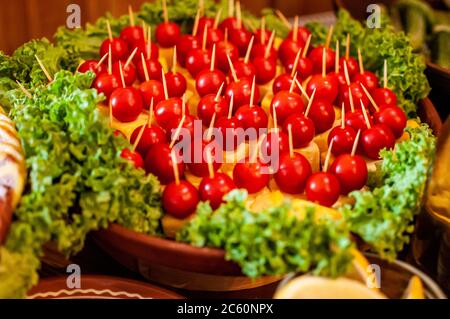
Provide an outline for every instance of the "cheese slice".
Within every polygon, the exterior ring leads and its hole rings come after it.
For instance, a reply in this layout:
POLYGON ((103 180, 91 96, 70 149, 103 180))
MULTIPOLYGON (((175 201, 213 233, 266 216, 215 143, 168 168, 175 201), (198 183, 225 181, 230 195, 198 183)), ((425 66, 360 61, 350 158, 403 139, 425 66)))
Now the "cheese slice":
POLYGON ((306 145, 308 146, 302 148, 294 149, 294 151, 299 153, 303 155, 308 160, 311 165, 312 171, 317 173, 320 169, 320 153, 318 145, 313 141, 306 145))

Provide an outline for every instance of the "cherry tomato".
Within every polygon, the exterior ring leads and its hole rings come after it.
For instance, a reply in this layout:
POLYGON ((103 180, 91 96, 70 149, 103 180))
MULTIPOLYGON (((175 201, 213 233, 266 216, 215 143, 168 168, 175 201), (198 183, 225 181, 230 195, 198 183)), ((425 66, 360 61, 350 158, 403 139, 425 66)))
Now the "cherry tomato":
POLYGON ((208 51, 204 51, 201 49, 191 49, 187 54, 185 63, 186 68, 192 77, 196 77, 199 72, 210 67, 211 61, 211 53, 208 51))
POLYGON ((302 99, 300 95, 296 93, 287 91, 280 91, 272 98, 271 105, 270 109, 272 114, 274 108, 277 116, 279 123, 283 123, 287 117, 293 114, 301 114, 304 110, 304 104, 302 99))
MULTIPOLYGON (((147 152, 145 157, 144 166, 147 174, 153 174, 157 177, 161 184, 166 185, 175 180, 173 169, 171 153, 172 151, 168 144, 164 143, 158 143, 151 146, 147 152)), ((181 177, 184 173, 184 164, 181 155, 175 152, 176 156, 179 175, 181 177)))
POLYGON ((327 74, 327 75, 335 78, 337 83, 338 83, 338 91, 339 91, 341 86, 347 85, 344 73, 340 72, 336 73, 337 72, 333 71, 327 74))
POLYGON ((205 27, 208 26, 208 29, 212 28, 214 26, 215 20, 214 18, 204 16, 199 19, 197 35, 203 35, 205 27))
POLYGON ((209 201, 210 205, 213 210, 217 209, 223 202, 223 197, 236 187, 233 181, 227 174, 221 173, 215 173, 214 177, 204 177, 199 186, 199 192, 201 201, 209 201))
MULTIPOLYGON (((234 101, 233 105, 235 110, 241 106, 250 103, 251 92, 252 88, 252 80, 244 78, 236 82, 230 82, 227 87, 225 91, 225 96, 228 104, 230 103, 232 95, 234 97, 234 101)), ((255 105, 260 99, 260 94, 259 87, 255 85, 254 100, 255 105)))
POLYGON ((284 39, 279 48, 278 53, 279 58, 283 65, 285 65, 289 63, 289 61, 294 61, 297 54, 303 47, 304 43, 299 41, 295 41, 291 39, 284 39))
MULTIPOLYGON (((182 110, 182 100, 179 98, 170 98, 167 100, 163 100, 158 103, 155 108, 155 118, 157 123, 164 129, 167 127, 169 121, 173 118, 181 118, 182 110)), ((188 113, 188 109, 186 106, 186 114, 188 113)))
POLYGON ((115 89, 119 88, 120 78, 113 74, 103 73, 98 76, 95 80, 92 86, 96 89, 99 94, 103 93, 106 98, 106 102, 108 102, 112 93, 115 89))
POLYGON ((388 149, 392 149, 395 143, 395 138, 391 130, 386 125, 382 124, 378 124, 369 128, 362 132, 361 137, 361 142, 360 144, 363 151, 366 156, 372 159, 380 159, 379 152, 384 148, 388 149))
POLYGON ((121 63, 117 61, 113 63, 112 67, 112 71, 119 79, 121 78, 120 71, 121 64, 122 66, 122 70, 126 86, 131 86, 136 80, 136 70, 135 66, 131 63, 130 63, 125 67, 123 63, 121 63))
POLYGON ((157 27, 155 33, 156 39, 160 46, 164 48, 168 48, 172 47, 177 44, 178 41, 181 35, 181 30, 179 26, 174 22, 161 22, 157 27))
POLYGON ((125 41, 130 48, 133 48, 139 45, 140 43, 145 42, 143 29, 139 26, 128 26, 123 29, 122 30, 120 34, 120 38, 125 41))
POLYGON ((323 46, 319 46, 313 49, 312 49, 310 53, 308 54, 308 58, 312 61, 313 65, 313 72, 316 73, 321 73, 322 71, 323 50, 325 49, 326 69, 327 73, 333 70, 335 65, 335 53, 332 49, 328 48, 326 48, 323 46))
POLYGON ((224 40, 224 34, 220 29, 208 28, 207 32, 206 41, 206 47, 208 48, 212 48, 213 45, 219 43, 219 42, 224 40))
POLYGON ((199 195, 197 190, 192 184, 185 180, 180 180, 178 184, 176 182, 172 182, 166 186, 163 192, 162 197, 162 205, 166 213, 176 218, 183 219, 194 213, 196 209, 197 205, 199 201, 199 195))
POLYGON ((337 101, 337 105, 342 105, 344 102, 345 112, 351 112, 351 106, 349 94, 349 88, 352 95, 353 104, 355 110, 361 110, 361 101, 365 106, 369 106, 369 101, 367 96, 363 90, 359 82, 354 82, 349 85, 345 84, 340 86, 339 89, 339 93, 337 101))
POLYGON ((358 155, 342 154, 335 159, 330 167, 330 173, 334 174, 339 181, 341 192, 341 194, 346 195, 350 192, 355 190, 359 190, 366 184, 368 177, 368 172, 366 163, 362 157, 358 155))
POLYGON ((86 60, 78 67, 77 71, 81 73, 85 73, 89 71, 91 71, 97 75, 97 76, 104 73, 107 73, 107 69, 106 65, 102 64, 98 65, 98 61, 94 60, 86 60))
POLYGON ((167 84, 168 96, 171 97, 182 97, 185 92, 186 92, 187 84, 185 77, 180 73, 178 72, 169 72, 165 74, 166 84, 167 84))
MULTIPOLYGON (((195 117, 191 115, 186 114, 182 125, 181 126, 182 130, 176 140, 177 142, 182 141, 185 139, 189 140, 189 143, 194 137, 195 132, 194 129, 195 117)), ((170 141, 175 137, 174 135, 179 125, 180 125, 181 117, 172 117, 168 122, 165 128, 166 130, 166 136, 168 141, 170 141)))
POLYGON ((154 42, 150 41, 150 52, 148 52, 148 42, 143 41, 135 47, 139 48, 138 49, 135 56, 134 55, 133 61, 136 66, 140 64, 142 64, 142 55, 144 55, 144 58, 158 60, 159 56, 159 48, 154 42))
POLYGON ((177 53, 177 60, 179 64, 183 67, 185 67, 186 58, 189 51, 195 49, 200 49, 201 47, 201 42, 198 37, 193 36, 189 34, 184 34, 186 35, 181 35, 176 45, 177 53))
POLYGON ((202 97, 206 95, 211 94, 217 93, 223 83, 226 83, 226 78, 224 74, 220 70, 216 69, 212 70, 206 69, 197 74, 196 79, 196 89, 200 97, 202 97))
MULTIPOLYGON (((250 56, 252 61, 256 58, 259 57, 265 57, 266 50, 267 46, 260 43, 255 43, 252 48, 250 56)), ((278 58, 278 51, 273 47, 272 46, 269 50, 269 54, 268 54, 267 58, 276 61, 278 58)))
POLYGON ((328 130, 333 126, 335 119, 335 112, 333 106, 328 102, 321 100, 315 100, 312 104, 308 116, 314 123, 316 134, 322 133, 328 130))
POLYGON ((267 128, 268 123, 268 119, 267 115, 264 110, 260 107, 255 105, 249 106, 251 105, 245 105, 238 108, 236 112, 235 116, 244 129, 252 128, 257 130, 257 134, 259 135, 258 129, 262 129, 267 128))
MULTIPOLYGON (((144 159, 147 152, 152 145, 159 143, 166 143, 167 141, 166 136, 163 130, 158 126, 153 124, 149 126, 146 124, 140 140, 136 148, 136 150, 144 159)), ((134 130, 130 138, 130 142, 133 146, 142 128, 142 124, 134 130)))
POLYGON ((275 60, 267 59, 263 57, 258 57, 253 60, 253 64, 256 72, 256 83, 260 85, 266 84, 267 83, 274 79, 276 75, 277 68, 275 60))
MULTIPOLYGON (((159 61, 155 59, 146 59, 145 61, 149 77, 149 79, 153 80, 157 80, 160 81, 161 79, 161 75, 162 67, 159 61)), ((146 81, 145 75, 144 68, 141 62, 137 64, 137 69, 138 79, 142 82, 146 81)))
POLYGON ((223 97, 218 97, 216 100, 216 94, 208 94, 201 98, 197 106, 197 115, 202 121, 205 126, 209 126, 214 113, 216 114, 216 121, 221 118, 227 116, 228 110, 228 105, 226 101, 223 97))
POLYGON ((216 142, 221 146, 223 150, 230 151, 235 150, 243 141, 242 135, 240 132, 241 125, 238 119, 234 116, 230 118, 224 117, 217 120, 216 124, 216 128, 218 129, 221 134, 221 138, 216 138, 216 142))
POLYGON ((394 92, 387 88, 379 88, 381 87, 374 89, 372 93, 372 97, 379 107, 385 106, 396 106, 397 104, 397 98, 394 92))
POLYGON ((219 27, 224 33, 227 28, 230 32, 230 30, 237 29, 239 28, 239 24, 237 18, 235 17, 226 17, 219 25, 219 27))
POLYGON ((105 54, 109 52, 109 47, 111 44, 111 57, 113 62, 120 60, 126 60, 129 54, 129 51, 128 46, 126 42, 119 38, 113 38, 112 40, 108 39, 105 39, 102 43, 100 49, 100 56, 104 56, 105 54))
MULTIPOLYGON (((310 30, 306 27, 302 26, 299 26, 298 29, 297 35, 298 41, 302 41, 304 43, 306 42, 308 38, 311 34, 310 30)), ((294 30, 292 30, 288 33, 287 38, 292 39, 293 39, 294 35, 294 30)))
POLYGON ((333 147, 331 151, 335 156, 346 153, 351 153, 352 149, 356 136, 356 132, 352 127, 348 126, 343 127, 339 126, 335 126, 330 132, 328 136, 328 145, 330 145, 333 139, 333 147))
POLYGON ((248 192, 250 194, 256 193, 260 191, 269 184, 270 176, 266 171, 268 169, 267 165, 263 163, 258 158, 255 162, 251 163, 248 157, 242 162, 238 162, 235 166, 233 172, 233 177, 235 184, 238 188, 245 188, 248 192))
POLYGON ((293 114, 286 118, 283 124, 283 130, 287 135, 289 131, 289 125, 291 128, 293 143, 293 148, 299 148, 306 147, 313 139, 315 135, 315 130, 314 123, 311 119, 307 117, 302 114, 293 114))
POLYGON ((190 145, 190 161, 187 165, 191 173, 196 176, 201 177, 205 177, 209 175, 209 171, 206 153, 210 152, 212 159, 212 165, 215 172, 220 169, 221 163, 215 159, 215 150, 217 146, 214 141, 209 141, 197 139, 190 145))
MULTIPOLYGON (((219 69, 226 74, 230 71, 227 55, 229 55, 232 62, 234 63, 238 60, 239 56, 239 52, 236 46, 230 42, 226 41, 221 41, 217 43, 216 48, 216 64, 219 69)), ((236 69, 236 64, 234 66, 236 69)))
POLYGON ((374 113, 374 122, 377 123, 384 124, 389 127, 396 138, 401 137, 406 126, 407 120, 406 114, 404 112, 400 107, 394 106, 389 106, 381 109, 378 112, 374 113))
POLYGON ((274 175, 275 181, 281 191, 290 194, 298 194, 303 193, 306 183, 307 179, 311 176, 312 172, 311 166, 307 159, 302 155, 296 152, 293 153, 293 157, 290 156, 289 152, 285 152, 280 155, 278 171, 274 175))
POLYGON ((338 199, 340 194, 340 186, 339 181, 336 176, 330 173, 324 172, 319 172, 311 175, 307 180, 305 190, 307 198, 310 201, 315 202, 323 206, 331 207, 338 199))
POLYGON ((132 151, 127 148, 123 149, 120 155, 123 158, 133 163, 136 169, 137 168, 143 168, 144 166, 144 162, 140 154, 137 152, 132 151))
POLYGON ((344 60, 346 63, 349 76, 350 78, 358 72, 359 65, 358 67, 358 61, 354 58, 350 56, 349 57, 347 60, 345 57, 341 57, 339 60, 339 67, 342 72, 344 72, 344 60))
MULTIPOLYGON (((313 64, 311 60, 307 58, 300 57, 298 61, 297 68, 296 67, 297 76, 299 79, 304 80, 311 76, 313 72, 313 64)), ((288 64, 284 67, 286 68, 286 72, 291 73, 294 66, 294 60, 292 60, 288 62, 288 64)))
POLYGON ((165 98, 164 93, 164 89, 162 83, 156 80, 148 80, 150 81, 142 82, 139 86, 139 90, 142 96, 144 104, 144 106, 149 106, 151 103, 152 97, 154 101, 154 105, 156 105, 165 98))
POLYGON ((361 83, 366 87, 369 92, 371 92, 377 88, 378 88, 378 78, 375 74, 371 72, 366 70, 362 75, 359 71, 352 78, 352 82, 357 82, 361 83))
POLYGON ((338 94, 338 84, 336 78, 331 76, 326 75, 324 78, 321 74, 316 74, 311 77, 306 87, 306 92, 310 97, 312 93, 316 89, 315 95, 315 99, 319 100, 318 99, 326 101, 330 103, 334 102, 338 94))
MULTIPOLYGON (((293 78, 289 75, 291 74, 283 73, 278 76, 275 79, 272 85, 272 89, 274 95, 281 91, 289 91, 292 84, 293 78)), ((297 85, 294 84, 294 87, 293 92, 298 93, 296 94, 301 94, 301 92, 297 85)))
POLYGON ((255 41, 260 44, 265 45, 268 43, 271 33, 271 32, 266 29, 262 30, 263 29, 257 29, 254 33, 255 37, 255 41), (263 31, 264 33, 264 37, 263 36, 263 31), (263 42, 263 37, 264 39, 264 41, 263 42))
POLYGON ((271 130, 263 139, 261 145, 261 149, 262 159, 264 159, 264 162, 271 162, 273 166, 273 164, 278 161, 281 153, 285 152, 289 152, 289 139, 287 134, 280 130, 271 130), (276 158, 275 162, 271 160, 275 157, 276 158))
POLYGON ((143 109, 143 105, 142 98, 139 91, 131 86, 126 88, 117 88, 111 95, 110 101, 112 109, 112 113, 115 118, 121 122, 131 122, 137 119, 143 109))
MULTIPOLYGON (((352 127, 355 131, 356 132, 359 130, 363 131, 367 129, 367 125, 363 114, 361 110, 357 110, 353 112, 349 112, 345 114, 345 125, 349 127, 352 127)), ((371 124, 372 126, 373 122, 370 115, 368 115, 368 119, 370 124, 371 124)))
POLYGON ((241 29, 233 29, 229 30, 230 40, 238 49, 240 56, 244 56, 248 47, 250 41, 252 37, 252 33, 247 30, 243 28, 239 28, 241 29))
MULTIPOLYGON (((256 76, 256 70, 255 66, 251 63, 247 63, 246 64, 244 60, 238 60, 233 62, 236 73, 237 78, 240 79, 246 78, 252 81, 254 79, 252 78, 256 76)), ((230 79, 231 77, 232 79, 232 75, 230 70, 228 74, 230 79)))

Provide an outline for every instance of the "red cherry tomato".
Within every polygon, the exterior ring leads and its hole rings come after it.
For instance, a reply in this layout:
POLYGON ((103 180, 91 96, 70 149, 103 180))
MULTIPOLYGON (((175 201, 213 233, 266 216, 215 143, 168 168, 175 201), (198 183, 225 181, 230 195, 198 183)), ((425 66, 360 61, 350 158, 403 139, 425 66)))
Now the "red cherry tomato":
MULTIPOLYGON (((157 123, 164 129, 166 128, 169 122, 173 118, 181 118, 182 110, 182 100, 179 98, 170 98, 167 100, 163 100, 158 103, 155 108, 155 118, 157 123)), ((188 114, 188 109, 186 106, 186 114, 188 114)))
POLYGON ((186 58, 186 68, 192 77, 196 77, 200 71, 204 70, 209 68, 211 63, 211 55, 209 51, 204 51, 201 49, 193 49, 188 52, 186 58))
POLYGON ((103 73, 98 76, 95 80, 92 86, 96 89, 99 94, 102 93, 104 94, 106 98, 106 102, 108 102, 112 93, 115 89, 119 88, 120 79, 115 75, 113 74, 103 73))
MULTIPOLYGON (((195 132, 194 129, 194 125, 195 117, 186 113, 183 123, 181 126, 182 130, 176 140, 177 142, 182 141, 185 139, 189 140, 189 143, 194 137, 195 132)), ((166 137, 169 142, 175 137, 176 131, 181 121, 181 117, 172 117, 168 122, 165 128, 166 130, 166 137)))
POLYGON ((127 148, 126 148, 124 149, 123 149, 120 156, 125 159, 133 163, 136 168, 143 168, 144 166, 144 162, 140 154, 137 152, 132 151, 127 148))
POLYGON ((207 158, 206 156, 207 152, 210 152, 212 158, 212 162, 213 170, 216 171, 220 169, 221 163, 215 159, 215 150, 217 146, 214 141, 209 141, 197 139, 190 145, 190 161, 187 165, 191 173, 196 176, 201 177, 205 177, 209 175, 209 172, 207 158))
POLYGON ((107 72, 107 68, 106 65, 102 64, 98 65, 98 61, 96 60, 86 60, 78 67, 77 71, 81 73, 85 73, 89 71, 91 71, 97 75, 98 76, 99 75, 107 72))
POLYGON ((331 76, 326 75, 324 78, 321 74, 316 74, 311 77, 306 87, 306 92, 310 97, 312 93, 315 89, 316 91, 315 96, 315 100, 319 100, 318 99, 326 101, 330 103, 334 102, 338 94, 338 84, 336 78, 331 76))
POLYGON ((224 117, 217 120, 216 124, 216 128, 218 129, 221 134, 221 138, 216 138, 216 142, 221 146, 223 150, 230 151, 234 150, 243 142, 243 138, 239 131, 240 131, 241 125, 238 119, 234 116, 230 118, 224 117))
POLYGON ((333 71, 327 74, 327 75, 335 78, 337 83, 338 83, 338 90, 340 90, 340 87, 346 85, 347 85, 344 73, 340 72, 336 73, 337 72, 333 71))
MULTIPOLYGON (((250 56, 252 61, 256 58, 259 57, 265 57, 266 47, 267 46, 260 43, 255 43, 252 48, 250 56)), ((272 47, 269 49, 269 53, 267 57, 268 59, 275 60, 275 62, 278 58, 278 54, 277 50, 273 47, 272 47)))
POLYGON ((394 106, 389 106, 381 109, 378 112, 374 113, 374 122, 377 123, 384 124, 389 127, 396 138, 401 137, 406 126, 407 120, 406 114, 404 112, 400 107, 394 106))
POLYGON ((384 106, 396 106, 397 104, 397 98, 394 92, 387 88, 380 88, 380 87, 373 90, 372 95, 373 98, 377 105, 381 107, 384 106))
POLYGON ((252 33, 247 30, 243 28, 239 28, 241 29, 233 29, 229 30, 230 42, 232 42, 238 49, 240 56, 244 56, 248 47, 250 41, 252 37, 252 33))
POLYGON ((123 29, 122 30, 120 34, 120 38, 126 42, 129 47, 129 48, 133 48, 139 45, 140 43, 145 42, 143 29, 139 26, 128 26, 123 29))
POLYGON ((144 106, 149 106, 151 103, 152 97, 154 101, 154 105, 156 105, 165 98, 164 93, 164 89, 162 83, 156 80, 148 80, 150 81, 142 82, 139 86, 139 90, 142 96, 144 104, 144 106))
POLYGON ((117 88, 111 95, 110 101, 112 109, 112 113, 115 118, 121 122, 131 122, 137 119, 143 109, 143 105, 142 98, 139 91, 131 86, 126 88, 117 88))
MULTIPOLYGON (((249 105, 245 105, 238 108, 236 112, 235 116, 244 129, 253 128, 257 130, 267 128, 268 123, 268 119, 267 115, 264 110, 260 107, 255 105, 251 106, 249 105)), ((259 132, 256 133, 259 135, 259 132)))
POLYGON ((101 45, 100 50, 100 56, 104 56, 105 54, 109 52, 109 47, 111 44, 111 57, 113 62, 120 60, 126 60, 129 54, 129 51, 128 46, 126 42, 119 38, 113 38, 112 40, 108 39, 105 39, 101 45))
POLYGON ((307 159, 302 155, 296 152, 293 153, 293 157, 290 156, 289 152, 285 152, 280 155, 278 171, 274 175, 274 179, 281 191, 290 194, 299 194, 303 193, 307 179, 311 176, 312 172, 311 166, 307 159))
POLYGON ((167 87, 169 97, 182 97, 185 92, 186 92, 187 84, 185 77, 180 73, 178 72, 169 72, 165 74, 165 76, 167 87))
POLYGON ((201 42, 198 37, 195 37, 189 34, 184 34, 186 35, 181 35, 176 45, 177 53, 177 60, 179 64, 183 67, 185 67, 185 63, 187 55, 190 50, 197 49, 201 48, 201 42))
MULTIPOLYGON (((227 55, 229 55, 232 62, 234 63, 238 60, 239 56, 239 52, 236 46, 230 42, 226 41, 220 41, 216 46, 216 64, 219 69, 226 74, 227 73, 229 72, 229 65, 227 55)), ((234 66, 236 69, 236 64, 234 66)))
POLYGON ((254 32, 255 38, 255 42, 261 44, 266 45, 268 42, 271 35, 271 32, 266 29, 262 30, 263 29, 258 29, 254 32), (264 33, 264 37, 263 36, 263 31, 264 33), (264 41, 263 42, 263 37, 264 39, 264 41))
MULTIPOLYGON (((252 80, 244 78, 237 82, 233 82, 229 83, 225 91, 225 96, 228 104, 230 103, 232 95, 234 100, 233 106, 235 110, 241 106, 250 103, 251 92, 252 84, 252 80)), ((259 87, 255 85, 254 100, 254 104, 258 103, 260 99, 260 94, 259 87)))
POLYGON ((299 41, 295 41, 291 39, 284 39, 279 48, 278 53, 279 58, 283 65, 285 65, 289 63, 289 61, 294 61, 297 54, 303 47, 304 46, 304 42, 299 41))
POLYGON ((358 155, 342 154, 335 159, 330 167, 330 173, 334 174, 339 181, 341 192, 341 194, 346 195, 352 191, 361 189, 366 183, 368 178, 368 172, 366 163, 362 157, 358 155))
POLYGON ((179 26, 174 22, 163 22, 158 25, 156 29, 155 34, 156 39, 160 46, 164 48, 168 48, 172 47, 177 44, 178 41, 181 35, 181 30, 179 26))
POLYGON ((289 125, 291 128, 293 143, 293 148, 301 148, 307 146, 313 139, 315 135, 315 131, 314 122, 310 118, 306 117, 302 114, 293 114, 286 118, 283 124, 283 130, 287 135, 289 131, 289 125))
POLYGON ((214 177, 204 177, 201 182, 199 186, 199 192, 201 201, 209 201, 210 205, 213 210, 217 209, 223 202, 223 197, 236 187, 233 181, 227 174, 221 173, 215 173, 214 177))
MULTIPOLYGON (((239 24, 237 18, 235 17, 226 17, 219 25, 219 27, 224 33, 227 28, 228 30, 228 31, 239 28, 239 24)), ((212 23, 211 27, 213 25, 212 23)), ((213 22, 214 24, 214 21, 213 22)))
POLYGON ((226 83, 226 78, 224 74, 220 70, 216 69, 212 70, 206 69, 198 73, 196 77, 196 89, 201 98, 202 97, 209 94, 213 94, 217 93, 220 88, 222 84, 226 83))
POLYGON ((361 137, 361 142, 360 144, 363 151, 366 156, 372 159, 380 159, 379 152, 384 148, 388 149, 392 149, 395 143, 395 139, 393 133, 388 127, 383 124, 378 124, 369 128, 362 132, 361 137))
POLYGON ((366 87, 369 92, 371 92, 377 88, 378 88, 378 77, 373 73, 369 71, 364 71, 363 75, 359 72, 355 74, 352 78, 352 82, 357 82, 361 83, 366 87))
POLYGON ((201 98, 198 104, 197 109, 197 115, 202 121, 205 126, 209 126, 214 113, 216 114, 216 121, 221 118, 227 116, 228 112, 228 105, 226 101, 223 97, 218 97, 216 101, 216 94, 208 94, 201 98))
MULTIPOLYGON (((149 79, 154 80, 156 80, 161 81, 162 67, 159 61, 155 59, 146 59, 145 61, 149 77, 149 79)), ((142 82, 143 82, 147 79, 145 79, 145 74, 144 69, 142 63, 138 63, 137 65, 137 69, 138 79, 142 82)))
MULTIPOLYGON (((167 141, 165 133, 159 126, 153 124, 149 126, 146 124, 140 140, 136 148, 136 150, 144 159, 147 152, 152 145, 159 143, 166 143, 167 141)), ((142 124, 134 130, 130 138, 130 142, 133 146, 142 128, 142 124)))
POLYGON ((287 117, 293 114, 301 114, 304 110, 304 104, 302 99, 300 95, 296 93, 287 91, 280 91, 272 98, 270 110, 273 115, 273 109, 275 109, 277 117, 279 123, 283 123, 287 117))
MULTIPOLYGON (((274 95, 281 91, 289 91, 292 84, 293 78, 289 75, 291 74, 283 73, 276 77, 272 85, 272 89, 274 95)), ((297 85, 294 84, 294 87, 293 92, 298 93, 296 94, 301 94, 301 92, 297 85)))
POLYGON ((258 158, 254 163, 250 163, 249 158, 245 158, 244 162, 238 162, 235 166, 233 172, 233 177, 235 184, 238 188, 245 188, 248 192, 250 194, 256 193, 262 190, 266 186, 268 185, 270 179, 270 175, 265 171, 268 170, 267 164, 262 163, 258 158))
POLYGON ((148 52, 148 45, 149 44, 144 41, 142 41, 142 42, 135 46, 133 49, 137 47, 138 49, 133 59, 134 64, 137 66, 142 63, 142 55, 144 55, 144 58, 158 60, 159 56, 159 48, 155 43, 151 41, 150 44, 150 52, 148 52))
POLYGON ((314 123, 316 134, 322 133, 328 130, 333 126, 335 119, 335 112, 333 106, 328 102, 321 100, 315 100, 312 104, 308 116, 314 123))
POLYGON ((196 209, 197 205, 199 201, 199 195, 197 190, 192 184, 185 180, 181 180, 178 184, 175 182, 171 182, 164 190, 162 196, 162 204, 165 212, 170 215, 176 218, 183 219, 194 213, 196 209))
POLYGON ((323 206, 331 207, 338 199, 340 194, 340 186, 339 181, 336 176, 330 173, 324 172, 319 172, 311 175, 307 180, 305 190, 307 197, 309 201, 315 202, 323 206))
POLYGON ((113 74, 115 74, 117 78, 121 79, 120 70, 120 65, 122 65, 122 70, 126 86, 131 86, 136 80, 136 70, 135 66, 131 63, 129 63, 125 68, 124 63, 119 63, 119 61, 116 61, 112 66, 112 70, 113 74))
POLYGON ((205 27, 208 26, 208 29, 212 28, 214 26, 215 20, 214 18, 204 16, 199 19, 199 21, 197 35, 201 36, 202 38, 204 31, 205 27))
POLYGON ((330 145, 333 139, 333 147, 331 151, 335 156, 346 153, 351 153, 352 149, 356 136, 356 132, 352 127, 348 126, 344 127, 339 126, 335 126, 330 132, 328 136, 328 145, 330 145))
MULTIPOLYGON (((297 69, 296 67, 297 76, 299 79, 304 80, 311 76, 313 72, 313 64, 311 60, 307 58, 302 58, 302 57, 298 59, 297 69)), ((291 73, 294 66, 294 60, 292 60, 288 62, 289 63, 285 66, 286 68, 286 72, 291 73)))
POLYGON ((287 134, 280 130, 272 130, 265 136, 261 144, 261 152, 263 161, 269 163, 269 160, 273 164, 278 161, 281 153, 289 151, 289 139, 287 134), (276 161, 272 162, 273 157, 276 157, 276 161))
MULTIPOLYGON (((166 185, 175 180, 173 169, 171 153, 171 149, 168 144, 164 143, 159 143, 151 146, 147 152, 145 159, 144 166, 147 174, 153 174, 159 179, 160 183, 166 185)), ((179 175, 181 177, 184 173, 184 164, 180 155, 175 152, 176 156, 179 175)))
POLYGON ((361 100, 365 107, 369 106, 369 101, 367 96, 363 90, 359 82, 352 82, 349 87, 347 84, 339 86, 339 93, 337 101, 337 105, 342 105, 344 102, 345 112, 351 112, 351 106, 349 94, 349 88, 352 95, 353 103, 355 110, 361 110, 361 100))
POLYGON ((350 56, 349 57, 347 60, 345 57, 341 57, 339 60, 339 68, 343 73, 344 71, 345 66, 344 65, 344 60, 346 63, 349 76, 350 78, 358 72, 359 65, 358 67, 358 61, 354 58, 350 56))
POLYGON ((333 70, 335 65, 335 53, 332 49, 328 48, 326 48, 323 46, 319 46, 313 49, 312 49, 310 53, 308 54, 308 58, 312 61, 313 65, 313 72, 316 73, 321 73, 322 71, 323 50, 325 49, 326 65, 326 71, 327 73, 333 70))
MULTIPOLYGON (((251 63, 245 63, 244 60, 238 60, 233 62, 236 73, 237 78, 240 79, 246 78, 252 81, 254 79, 252 78, 256 76, 256 70, 255 66, 251 63)), ((232 76, 231 71, 230 70, 228 74, 228 75, 231 80, 232 76)))
POLYGON ((208 28, 207 32, 206 41, 206 47, 208 48, 212 48, 213 45, 219 43, 219 42, 224 40, 224 34, 220 29, 208 28))
POLYGON ((256 83, 260 85, 266 84, 267 83, 274 79, 276 75, 277 68, 275 60, 267 59, 263 57, 258 57, 253 60, 253 64, 256 72, 256 83))
MULTIPOLYGON (((349 127, 352 127, 355 131, 356 132, 359 130, 363 131, 368 128, 362 112, 363 111, 356 110, 358 111, 350 112, 345 114, 345 125, 349 127)), ((370 115, 368 115, 368 119, 370 124, 371 124, 372 126, 373 122, 370 115)))
MULTIPOLYGON (((301 26, 298 27, 297 37, 298 41, 300 41, 304 43, 306 42, 308 38, 311 34, 310 30, 307 27, 301 26)), ((288 33, 287 38, 292 39, 294 38, 294 30, 292 30, 288 33)))

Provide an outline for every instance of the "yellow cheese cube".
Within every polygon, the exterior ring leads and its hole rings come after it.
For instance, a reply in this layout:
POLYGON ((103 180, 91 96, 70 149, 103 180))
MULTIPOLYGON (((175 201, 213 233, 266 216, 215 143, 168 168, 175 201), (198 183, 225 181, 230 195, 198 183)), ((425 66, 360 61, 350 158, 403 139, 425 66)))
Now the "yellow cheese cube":
POLYGON ((310 164, 313 172, 318 172, 320 169, 320 153, 318 145, 314 142, 312 140, 306 147, 297 149, 294 149, 294 151, 299 153, 306 157, 310 164))
POLYGON ((175 238, 177 232, 196 215, 194 214, 193 214, 184 219, 178 219, 167 214, 162 217, 161 221, 164 234, 169 238, 175 238))

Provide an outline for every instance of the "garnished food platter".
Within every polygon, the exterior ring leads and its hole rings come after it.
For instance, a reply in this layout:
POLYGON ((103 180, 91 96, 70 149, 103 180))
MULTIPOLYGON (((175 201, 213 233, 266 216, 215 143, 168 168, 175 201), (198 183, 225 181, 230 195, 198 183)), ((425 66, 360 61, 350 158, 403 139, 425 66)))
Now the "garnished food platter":
MULTIPOLYGON (((68 257, 80 251, 89 233, 97 244, 121 264, 157 284, 186 290, 224 292, 257 289, 280 281, 288 274, 296 273, 315 278, 284 284, 275 296, 297 297, 297 287, 316 287, 318 292, 331 285, 347 283, 351 292, 360 297, 385 296, 381 287, 364 287, 369 263, 362 251, 369 251, 380 264, 389 265, 407 251, 424 198, 427 179, 433 167, 435 140, 443 124, 428 96, 430 88, 424 74, 425 62, 411 50, 409 39, 384 20, 381 28, 369 29, 341 9, 333 26, 313 22, 303 25, 297 16, 291 22, 279 11, 266 8, 258 18, 241 8, 240 1, 207 1, 181 0, 166 4, 165 0, 146 5, 119 18, 108 15, 75 31, 59 27, 52 43, 45 39, 29 41, 9 56, 0 52, 0 148, 2 152, 0 236, 0 297, 23 297, 38 281, 37 273, 46 244, 68 257)), ((408 276, 407 298, 425 298, 423 276, 408 276)))

